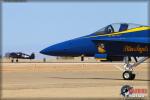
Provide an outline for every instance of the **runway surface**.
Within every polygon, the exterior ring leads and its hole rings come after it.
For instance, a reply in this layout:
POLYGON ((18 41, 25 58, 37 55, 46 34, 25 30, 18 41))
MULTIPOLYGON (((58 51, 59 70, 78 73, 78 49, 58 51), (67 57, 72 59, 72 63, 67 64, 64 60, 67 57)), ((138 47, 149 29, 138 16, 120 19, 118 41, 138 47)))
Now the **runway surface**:
MULTIPOLYGON (((2 98, 122 98, 124 97, 120 94, 120 90, 123 85, 129 85, 134 87, 135 88, 145 89, 148 90, 148 85, 150 84, 148 68, 148 63, 143 63, 133 70, 136 74, 136 79, 133 81, 127 81, 122 79, 122 67, 123 63, 2 63, 1 74, 2 72, 2 98)), ((148 97, 148 93, 146 93, 145 95, 146 99, 148 97)))

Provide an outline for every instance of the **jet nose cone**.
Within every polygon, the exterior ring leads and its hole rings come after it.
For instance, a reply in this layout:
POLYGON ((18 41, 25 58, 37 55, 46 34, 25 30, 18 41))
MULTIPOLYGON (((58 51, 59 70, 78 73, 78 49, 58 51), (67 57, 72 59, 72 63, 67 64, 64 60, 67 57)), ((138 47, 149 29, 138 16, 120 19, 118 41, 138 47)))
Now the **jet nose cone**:
POLYGON ((58 44, 55 44, 57 45, 53 45, 40 51, 41 54, 49 55, 56 56, 62 51, 62 48, 59 47, 62 45, 58 44))
POLYGON ((42 54, 47 54, 47 52, 48 54, 47 49, 44 49, 39 52, 42 54))

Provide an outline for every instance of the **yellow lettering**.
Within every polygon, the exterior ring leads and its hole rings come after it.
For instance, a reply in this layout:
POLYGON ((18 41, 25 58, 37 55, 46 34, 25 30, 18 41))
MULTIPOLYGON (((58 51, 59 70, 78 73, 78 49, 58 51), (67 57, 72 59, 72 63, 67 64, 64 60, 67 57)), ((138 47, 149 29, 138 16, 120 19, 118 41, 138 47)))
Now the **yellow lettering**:
POLYGON ((142 47, 139 45, 138 45, 135 47, 127 45, 126 45, 123 50, 125 52, 140 52, 138 53, 148 52, 149 50, 148 46, 142 47))

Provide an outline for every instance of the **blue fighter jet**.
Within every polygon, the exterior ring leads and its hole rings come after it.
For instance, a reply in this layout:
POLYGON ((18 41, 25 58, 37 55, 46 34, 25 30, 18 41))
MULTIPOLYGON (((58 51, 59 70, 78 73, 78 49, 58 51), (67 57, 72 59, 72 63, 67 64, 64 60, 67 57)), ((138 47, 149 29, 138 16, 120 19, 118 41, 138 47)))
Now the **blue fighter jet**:
POLYGON ((94 57, 98 59, 105 60, 110 60, 112 61, 117 59, 121 59, 125 61, 124 67, 124 71, 122 75, 124 80, 133 80, 135 79, 135 75, 133 72, 133 67, 135 67, 137 66, 146 60, 150 57, 150 26, 146 26, 142 25, 125 23, 115 23, 107 26, 89 35, 84 36, 67 41, 50 46, 39 52, 46 55, 57 56, 70 56, 75 57, 79 56, 84 57, 84 56, 89 57, 94 57), (132 65, 130 62, 132 56, 135 60, 135 61, 132 65), (137 61, 137 57, 141 57, 143 59, 138 60, 137 61))

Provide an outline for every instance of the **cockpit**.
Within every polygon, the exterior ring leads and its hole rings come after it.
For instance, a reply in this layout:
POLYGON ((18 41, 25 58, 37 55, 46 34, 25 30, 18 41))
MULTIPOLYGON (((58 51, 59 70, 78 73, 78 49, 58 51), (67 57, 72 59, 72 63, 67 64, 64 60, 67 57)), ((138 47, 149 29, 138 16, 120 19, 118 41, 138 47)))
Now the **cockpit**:
POLYGON ((109 34, 117 32, 127 31, 126 30, 134 28, 140 27, 143 25, 135 24, 121 23, 115 23, 110 25, 109 25, 95 32, 94 34, 98 35, 109 34))

